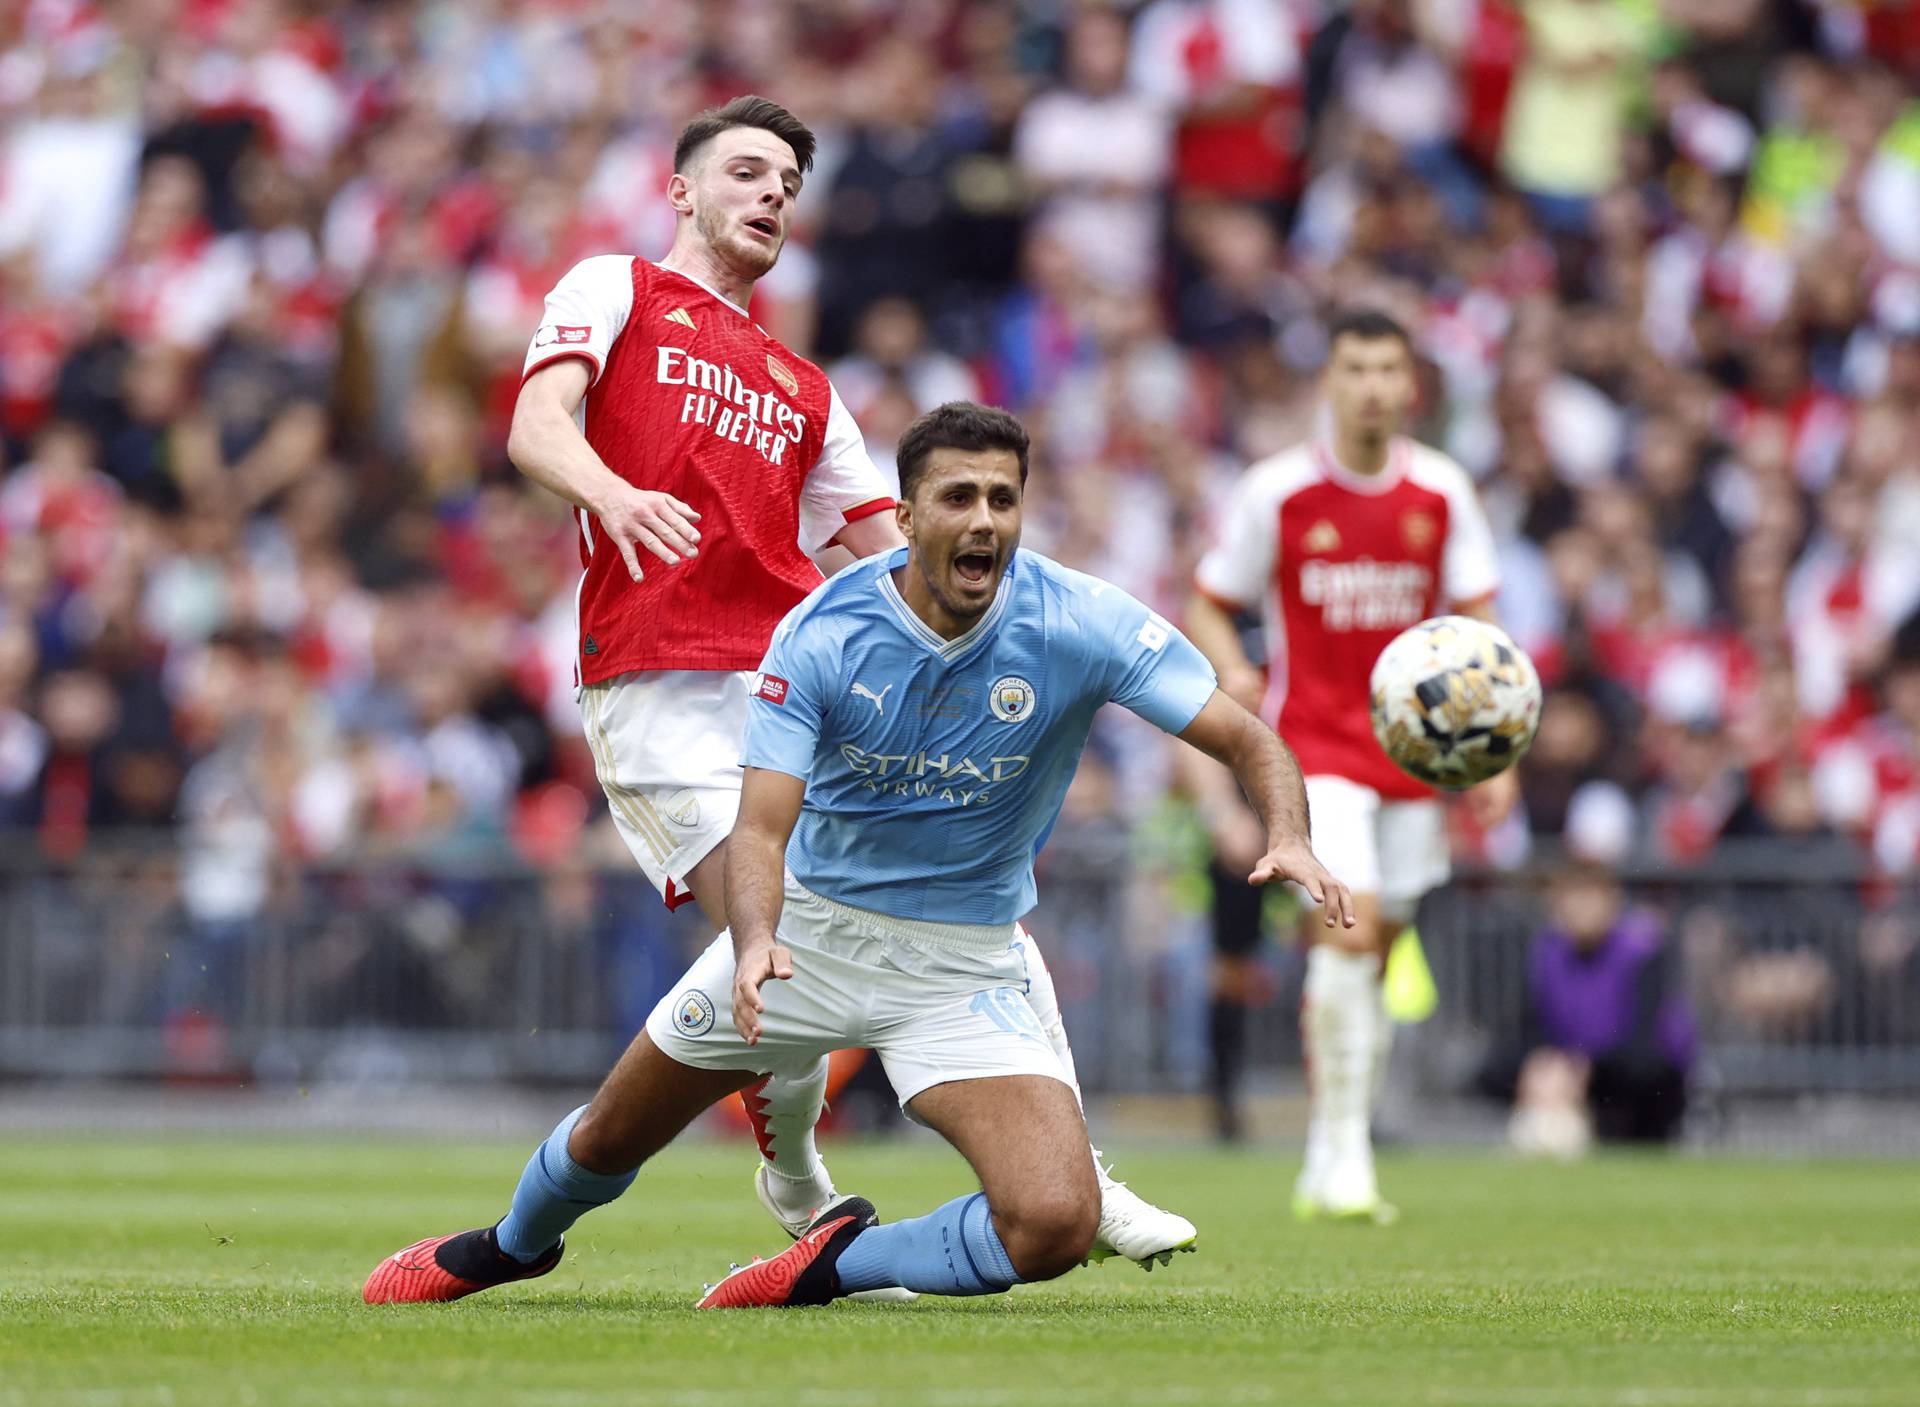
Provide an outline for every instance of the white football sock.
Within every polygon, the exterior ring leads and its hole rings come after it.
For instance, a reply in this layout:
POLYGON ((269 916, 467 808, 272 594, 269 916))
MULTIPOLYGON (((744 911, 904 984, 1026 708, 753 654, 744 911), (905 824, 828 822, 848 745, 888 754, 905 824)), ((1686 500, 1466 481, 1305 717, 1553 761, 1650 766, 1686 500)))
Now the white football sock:
POLYGON ((1310 1071, 1310 1116, 1306 1165, 1301 1177, 1301 1191, 1317 1196, 1329 1171, 1361 1166, 1371 1169, 1370 1119, 1376 1066, 1382 1056, 1384 1015, 1381 1001, 1378 962, 1372 955, 1355 955, 1323 943, 1309 952, 1304 995, 1303 1031, 1310 1071))
POLYGON ((817 1152, 814 1129, 824 1110, 828 1070, 827 1058, 821 1058, 809 1073, 797 1077, 774 1074, 761 1084, 741 1092, 769 1173, 789 1185, 775 1190, 782 1203, 797 1205, 806 1199, 802 1188, 794 1184, 805 1184, 809 1190, 831 1191, 831 1181, 817 1152))
POLYGON ((1381 1095, 1386 1083, 1394 1037, 1394 1024, 1388 1013, 1383 979, 1374 983, 1375 1029, 1369 1085, 1369 1119, 1379 1107, 1381 1095))

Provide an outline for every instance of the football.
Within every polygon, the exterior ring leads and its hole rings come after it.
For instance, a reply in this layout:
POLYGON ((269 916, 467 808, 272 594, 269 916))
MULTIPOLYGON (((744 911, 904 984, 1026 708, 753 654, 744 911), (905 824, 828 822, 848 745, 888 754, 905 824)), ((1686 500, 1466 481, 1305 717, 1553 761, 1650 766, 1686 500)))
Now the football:
POLYGON ((1522 756, 1533 740, 1543 699, 1537 673, 1529 656, 1496 626, 1470 617, 1452 615, 1428 619, 1402 632, 1379 654, 1370 675, 1370 714, 1374 734, 1391 761, 1417 780, 1449 790, 1466 789, 1499 774, 1522 756))

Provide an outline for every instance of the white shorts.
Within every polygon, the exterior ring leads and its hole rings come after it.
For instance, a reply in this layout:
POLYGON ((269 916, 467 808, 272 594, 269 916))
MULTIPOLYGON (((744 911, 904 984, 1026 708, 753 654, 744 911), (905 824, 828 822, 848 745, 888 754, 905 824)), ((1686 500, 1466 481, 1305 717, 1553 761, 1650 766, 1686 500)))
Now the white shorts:
POLYGON ((1393 920, 1409 920, 1421 896, 1446 882, 1450 874, 1450 854, 1442 803, 1436 799, 1388 802, 1372 789, 1338 775, 1313 775, 1305 778, 1314 852, 1324 866, 1355 893, 1379 894, 1384 915, 1393 920))
POLYGON ((640 671, 581 688, 579 695, 584 730, 617 828, 641 867, 672 909, 691 900, 686 875, 732 832, 738 813, 743 776, 740 754, 752 674, 738 671, 640 671))
POLYGON ((733 1025, 730 1000, 735 967, 731 936, 725 932, 709 946, 652 1011, 645 1025, 650 1038, 667 1056, 689 1066, 798 1076, 834 1050, 858 1046, 875 1049, 902 1106, 929 1087, 951 1081, 1017 1075, 1043 1075, 1071 1084, 1029 1000, 1027 957, 1014 925, 970 926, 902 920, 837 903, 805 890, 789 875, 778 933, 792 955, 794 975, 765 983, 759 1043, 749 1047, 733 1025))

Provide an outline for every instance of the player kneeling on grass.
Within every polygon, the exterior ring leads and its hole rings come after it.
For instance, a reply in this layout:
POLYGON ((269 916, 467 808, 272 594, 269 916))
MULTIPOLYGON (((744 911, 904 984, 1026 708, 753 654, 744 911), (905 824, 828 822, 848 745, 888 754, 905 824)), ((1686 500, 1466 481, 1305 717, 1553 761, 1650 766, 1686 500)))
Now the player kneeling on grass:
POLYGON ((1087 1259, 1101 1214, 1096 1173, 1075 1091, 1031 1007, 1015 920, 1034 905, 1033 855, 1055 821, 1097 708, 1115 701, 1227 763, 1262 814, 1270 846, 1250 878, 1301 881, 1333 922, 1350 922, 1350 898, 1312 856, 1301 774, 1279 738, 1215 688, 1213 670, 1179 632, 1121 590, 1018 548, 1028 441, 1018 422, 1002 412, 959 402, 923 415, 901 440, 899 525, 909 545, 842 570, 791 612, 776 631, 752 697, 743 747, 746 781, 726 867, 730 925, 663 1000, 591 1104, 565 1119, 529 1163, 507 1216, 495 1227, 422 1242, 382 1262, 365 1286, 369 1302, 447 1299, 551 1270, 573 1221, 624 1192, 640 1166, 713 1102, 767 1075, 810 1069, 828 1050, 873 1047, 909 1115, 945 1135, 974 1167, 983 1189, 922 1217, 881 1226, 863 1198, 834 1201, 790 1249, 728 1275, 701 1300, 703 1307, 796 1306, 889 1286, 945 1295, 984 1294, 1059 1275, 1087 1259))

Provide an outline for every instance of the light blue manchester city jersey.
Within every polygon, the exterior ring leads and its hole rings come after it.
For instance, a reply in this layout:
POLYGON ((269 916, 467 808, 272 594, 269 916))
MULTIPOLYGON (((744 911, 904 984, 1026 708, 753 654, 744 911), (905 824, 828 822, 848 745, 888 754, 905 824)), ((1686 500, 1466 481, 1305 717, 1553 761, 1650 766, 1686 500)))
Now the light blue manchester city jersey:
POLYGON ((805 805, 787 853, 788 866, 807 889, 844 903, 905 918, 973 924, 1012 922, 1035 904, 1033 860, 1055 822, 1098 707, 1116 701, 1170 733, 1185 729, 1212 695, 1216 676, 1204 657, 1171 624, 1116 587, 1025 550, 1017 552, 986 615, 964 636, 944 641, 911 611, 890 574, 907 560, 905 548, 846 567, 787 615, 773 637, 748 709, 743 763, 806 779, 805 805))

